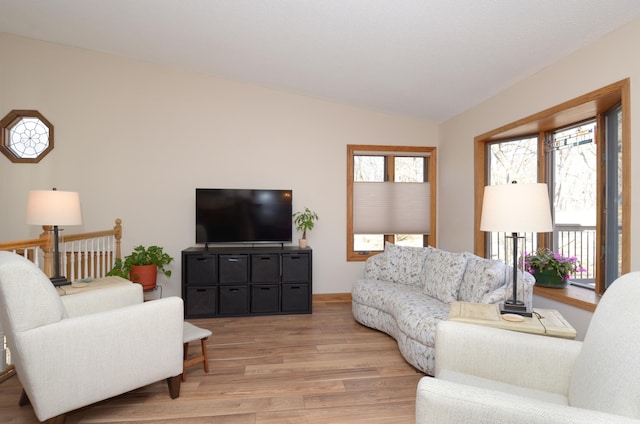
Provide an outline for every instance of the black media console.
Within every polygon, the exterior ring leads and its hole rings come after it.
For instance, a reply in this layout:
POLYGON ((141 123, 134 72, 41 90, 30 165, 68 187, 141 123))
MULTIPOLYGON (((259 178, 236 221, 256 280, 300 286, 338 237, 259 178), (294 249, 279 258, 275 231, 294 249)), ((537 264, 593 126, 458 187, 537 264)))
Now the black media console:
POLYGON ((288 247, 192 247, 182 251, 182 297, 185 303, 185 318, 194 318, 281 314, 307 314, 312 312, 312 250, 308 248, 288 247))

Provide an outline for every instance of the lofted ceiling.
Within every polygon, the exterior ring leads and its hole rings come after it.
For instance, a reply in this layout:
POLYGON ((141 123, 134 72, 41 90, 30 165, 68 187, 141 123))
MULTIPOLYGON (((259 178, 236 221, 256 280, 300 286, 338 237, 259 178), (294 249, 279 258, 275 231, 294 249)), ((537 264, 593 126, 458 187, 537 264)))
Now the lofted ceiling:
POLYGON ((481 102, 595 40, 640 16, 640 0, 255 0, 0 0, 0 32, 118 55, 342 103, 442 122, 481 102))

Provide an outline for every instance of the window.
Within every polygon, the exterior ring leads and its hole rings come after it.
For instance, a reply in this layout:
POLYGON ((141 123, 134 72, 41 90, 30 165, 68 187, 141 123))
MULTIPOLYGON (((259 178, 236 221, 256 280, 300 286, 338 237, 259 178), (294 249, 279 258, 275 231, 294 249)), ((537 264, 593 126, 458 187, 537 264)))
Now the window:
POLYGON ((622 151, 628 151, 628 124, 623 125, 623 107, 619 105, 612 108, 603 114, 604 129, 606 173, 602 178, 606 181, 604 196, 604 215, 602 219, 602 226, 606 229, 602 244, 604 285, 605 289, 618 276, 629 271, 627 264, 629 255, 628 246, 629 223, 625 221, 629 215, 629 204, 630 200, 629 189, 629 155, 624 156, 622 151))
MULTIPOLYGON (((514 182, 525 184, 538 182, 538 137, 526 137, 516 139, 498 142, 486 143, 487 157, 488 180, 486 185, 507 184, 514 182)), ((506 253, 507 237, 509 233, 486 233, 486 247, 487 257, 505 261, 512 258, 505 257, 506 253)), ((524 250, 530 252, 537 249, 537 240, 533 234, 521 234, 524 238, 524 250)))
POLYGON ((594 119, 575 126, 550 132, 544 144, 546 179, 550 187, 554 231, 550 235, 550 248, 566 257, 577 257, 585 271, 570 275, 571 282, 595 290, 596 250, 597 190, 597 149, 595 136, 597 127, 594 119))
MULTIPOLYGON (((431 147, 348 145, 347 190, 347 260, 365 260, 370 256, 383 250, 385 241, 405 245, 416 246, 435 245, 436 175, 435 156, 437 148, 431 147), (410 183, 430 183, 428 214, 427 220, 430 228, 429 234, 386 234, 380 233, 368 234, 362 233, 357 229, 362 227, 361 222, 355 222, 359 219, 354 213, 354 197, 360 196, 358 187, 364 186, 356 184, 365 182, 410 183)), ((414 208, 401 201, 401 205, 394 203, 401 211, 405 212, 414 208)), ((358 208, 356 204, 356 213, 358 208)))
POLYGON ((37 163, 53 149, 53 125, 42 115, 38 111, 32 110, 13 110, 0 121, 0 149, 5 156, 14 163, 37 163))
MULTIPOLYGON (((629 229, 630 217, 629 198, 630 158, 623 153, 628 151, 630 129, 626 117, 629 105, 629 80, 624 80, 480 136, 476 137, 476 195, 480 200, 485 185, 506 183, 513 179, 525 182, 548 182, 555 230, 550 234, 527 234, 526 249, 531 252, 538 246, 547 246, 568 256, 577 256, 588 271, 571 276, 572 282, 595 291, 591 298, 572 288, 546 292, 542 290, 535 293, 593 311, 597 298, 616 277, 629 270, 629 229)), ((500 235, 479 232, 480 206, 476 201, 476 253, 489 257, 499 257, 500 235)))

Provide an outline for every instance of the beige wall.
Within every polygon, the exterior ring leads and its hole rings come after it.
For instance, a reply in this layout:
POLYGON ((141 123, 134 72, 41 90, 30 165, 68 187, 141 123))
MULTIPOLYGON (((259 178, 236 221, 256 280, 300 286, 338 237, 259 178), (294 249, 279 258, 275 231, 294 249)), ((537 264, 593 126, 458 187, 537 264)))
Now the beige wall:
MULTIPOLYGON (((640 37, 640 20, 636 20, 625 27, 584 48, 541 72, 441 125, 441 133, 439 155, 439 235, 440 247, 452 250, 469 250, 473 248, 473 210, 470 206, 473 195, 473 140, 476 136, 620 80, 631 77, 631 146, 632 162, 637 163, 640 152, 640 142, 635 136, 635 129, 640 127, 640 108, 635 107, 635 99, 640 98, 640 87, 637 82, 640 71, 640 57, 635 53, 637 41, 640 37)), ((640 270, 640 248, 635 242, 639 233, 640 211, 635 205, 640 197, 640 184, 635 183, 640 176, 640 168, 636 167, 632 169, 631 269, 640 270)), ((534 304, 561 309, 582 334, 592 314, 547 300, 536 299, 534 304)))
POLYGON ((180 251, 194 244, 194 188, 199 187, 269 188, 293 188, 295 210, 307 206, 319 212, 320 220, 308 239, 314 251, 314 293, 350 292, 352 282, 362 274, 363 263, 346 263, 346 144, 396 144, 437 146, 438 126, 422 120, 385 114, 113 56, 0 34, 0 117, 13 109, 37 109, 55 125, 55 149, 38 164, 12 164, 4 156, 0 157, 2 216, 0 220, 0 239, 5 241, 35 236, 39 231, 24 224, 24 210, 28 190, 54 187, 81 192, 84 226, 67 228, 69 232, 90 231, 112 226, 114 217, 122 217, 124 225, 124 253, 137 244, 161 244, 178 260, 173 266, 174 274, 165 285, 165 294, 180 294, 180 251))

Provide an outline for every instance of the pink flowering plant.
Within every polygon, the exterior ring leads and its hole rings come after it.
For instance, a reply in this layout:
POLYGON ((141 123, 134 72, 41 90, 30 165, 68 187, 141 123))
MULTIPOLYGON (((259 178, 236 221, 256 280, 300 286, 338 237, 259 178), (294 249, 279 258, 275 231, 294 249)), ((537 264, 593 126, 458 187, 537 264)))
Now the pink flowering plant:
POLYGON ((554 270, 559 277, 564 281, 569 279, 570 274, 577 272, 584 272, 586 271, 581 265, 579 260, 575 256, 565 257, 558 253, 553 252, 547 248, 540 248, 536 252, 531 254, 525 253, 524 264, 525 270, 534 275, 538 271, 542 272, 544 270, 554 270))

